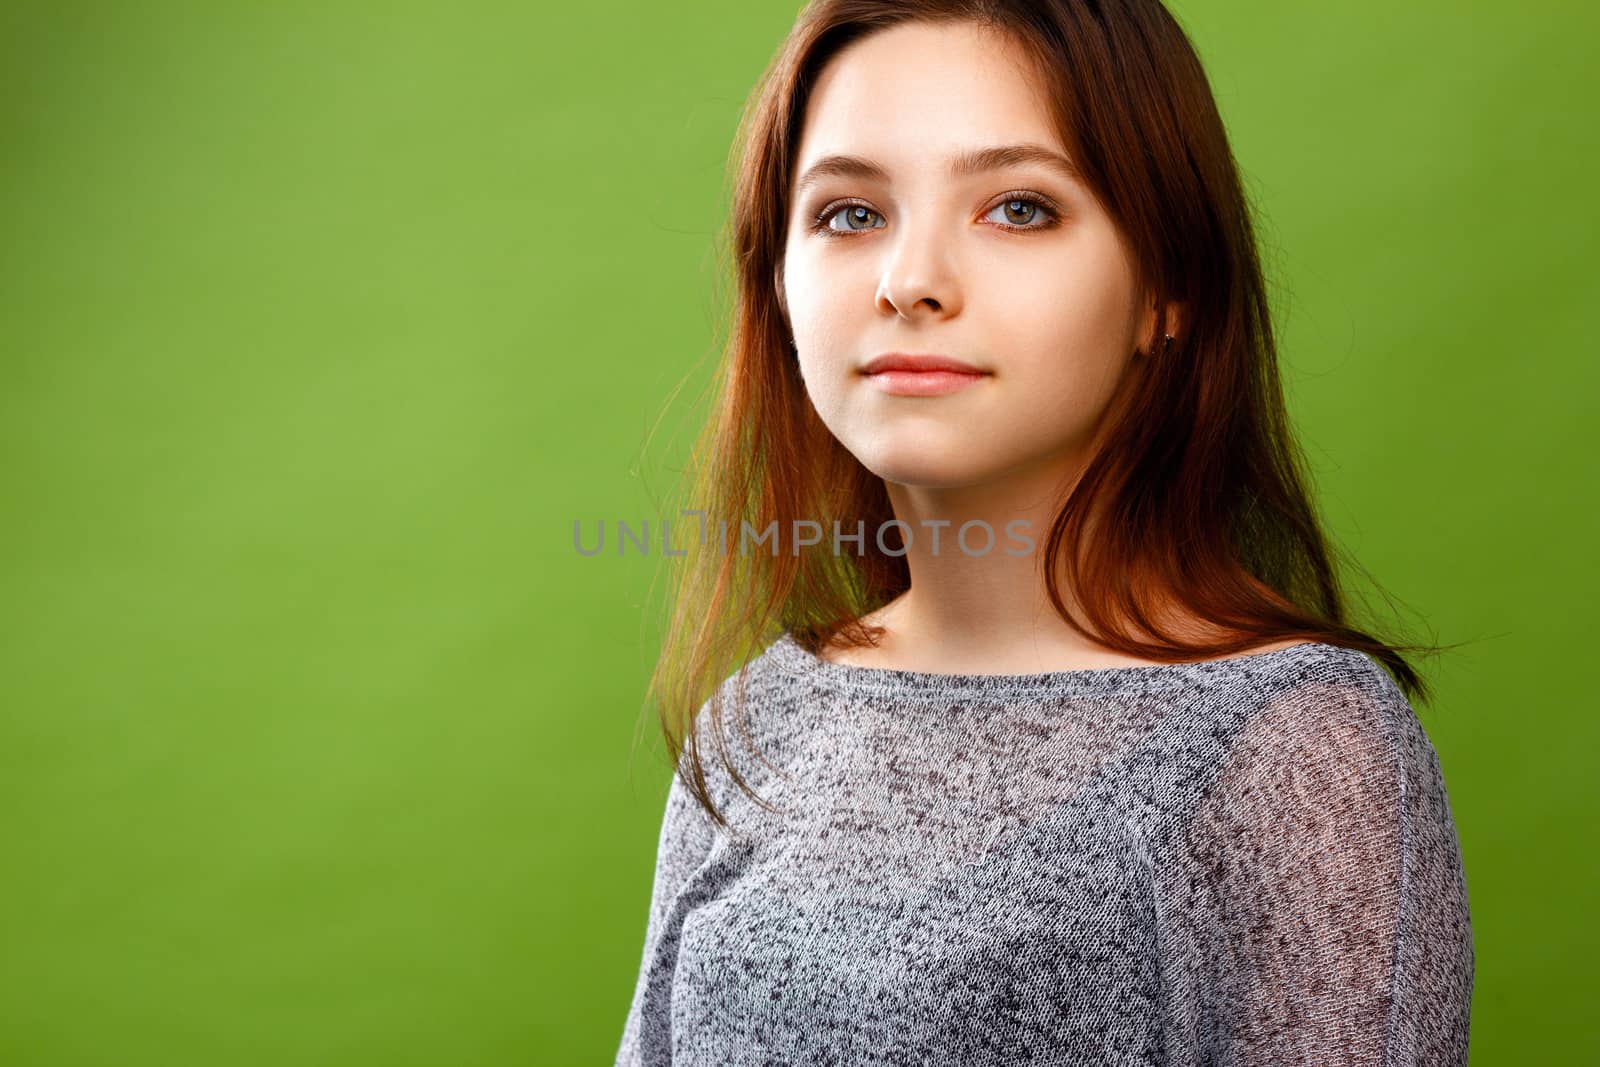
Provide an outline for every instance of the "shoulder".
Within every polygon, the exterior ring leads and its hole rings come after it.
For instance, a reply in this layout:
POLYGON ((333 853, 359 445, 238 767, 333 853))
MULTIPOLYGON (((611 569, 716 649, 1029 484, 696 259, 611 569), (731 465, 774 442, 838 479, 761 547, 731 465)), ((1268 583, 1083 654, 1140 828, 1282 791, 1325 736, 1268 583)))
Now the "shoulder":
POLYGON ((1410 780, 1438 780, 1438 763, 1426 733, 1408 699, 1383 667, 1363 651, 1319 643, 1306 646, 1284 660, 1280 671, 1261 677, 1258 698, 1240 711, 1232 740, 1221 757, 1213 792, 1216 797, 1270 797, 1283 808, 1327 806, 1336 811, 1394 811, 1410 780))
POLYGON ((800 721, 808 706, 796 684, 793 669, 785 663, 784 656, 790 646, 781 638, 764 646, 760 652, 729 672, 695 712, 694 729, 707 772, 723 776, 712 768, 726 757, 744 778, 764 779, 764 768, 790 748, 805 726, 800 721))
POLYGON ((1263 674, 1259 706, 1253 708, 1249 732, 1287 742, 1299 736, 1341 724, 1348 730, 1360 728, 1364 733, 1393 734, 1403 718, 1413 714, 1409 703, 1379 662, 1359 650, 1319 642, 1297 646, 1292 654, 1273 658, 1282 669, 1263 674))

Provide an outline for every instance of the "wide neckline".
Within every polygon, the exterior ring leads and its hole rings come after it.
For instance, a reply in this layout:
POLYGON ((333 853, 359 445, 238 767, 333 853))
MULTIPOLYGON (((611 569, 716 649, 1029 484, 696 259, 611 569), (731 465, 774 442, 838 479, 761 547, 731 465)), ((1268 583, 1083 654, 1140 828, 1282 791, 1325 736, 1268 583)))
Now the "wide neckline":
POLYGON ((824 660, 801 645, 792 632, 786 631, 767 648, 766 657, 782 671, 836 689, 912 695, 975 695, 1024 692, 1113 693, 1182 687, 1231 674, 1281 670, 1290 663, 1344 651, 1341 647, 1321 642, 1307 642, 1263 652, 1192 662, 1075 669, 1019 674, 975 674, 927 672, 839 663, 824 660))

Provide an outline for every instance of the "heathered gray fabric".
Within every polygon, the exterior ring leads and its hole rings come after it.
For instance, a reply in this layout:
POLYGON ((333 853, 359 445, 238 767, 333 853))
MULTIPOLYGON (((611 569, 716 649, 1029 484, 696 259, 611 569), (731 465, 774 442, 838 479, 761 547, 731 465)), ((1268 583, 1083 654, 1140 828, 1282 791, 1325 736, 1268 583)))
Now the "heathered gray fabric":
POLYGON ((1211 662, 1000 676, 897 671, 825 662, 784 634, 745 670, 751 736, 781 776, 750 754, 730 706, 726 732, 736 767, 781 814, 763 812, 727 778, 701 719, 707 775, 734 832, 716 829, 676 777, 666 799, 639 977, 615 1062, 621 1067, 804 1065, 1439 1065, 1466 1064, 1474 955, 1460 848, 1437 756, 1407 699, 1366 654, 1318 642, 1211 662))

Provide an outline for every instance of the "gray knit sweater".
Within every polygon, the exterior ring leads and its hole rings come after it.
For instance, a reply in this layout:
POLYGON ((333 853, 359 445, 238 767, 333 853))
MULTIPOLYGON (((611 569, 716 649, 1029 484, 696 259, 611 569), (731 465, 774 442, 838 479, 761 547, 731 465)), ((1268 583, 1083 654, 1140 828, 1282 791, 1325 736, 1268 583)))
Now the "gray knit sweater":
MULTIPOLYGON (((1475 958, 1458 840, 1436 753, 1404 694, 1367 654, 1319 642, 1210 662, 1008 675, 952 675, 824 662, 785 633, 743 672, 754 757, 730 705, 725 733, 735 765, 778 814, 761 810, 726 777, 703 715, 698 726, 713 797, 734 828, 716 828, 677 777, 666 795, 642 963, 615 1063, 623 1067, 783 1065, 1465 1065, 1475 958)), ((738 671, 722 684, 732 701, 738 671)))

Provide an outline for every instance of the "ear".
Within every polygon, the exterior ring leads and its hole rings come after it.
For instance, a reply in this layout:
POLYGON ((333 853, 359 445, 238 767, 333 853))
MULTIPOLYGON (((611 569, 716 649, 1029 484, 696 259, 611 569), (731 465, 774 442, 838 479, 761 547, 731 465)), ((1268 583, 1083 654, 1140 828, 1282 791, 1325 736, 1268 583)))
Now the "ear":
POLYGON ((778 304, 783 320, 786 329, 792 337, 793 332, 786 298, 784 279, 784 260, 780 256, 774 270, 774 286, 778 304))
POLYGON ((1166 305, 1166 319, 1163 332, 1158 335, 1156 307, 1153 300, 1147 307, 1141 326, 1139 352, 1144 353, 1158 353, 1163 349, 1165 335, 1174 336, 1174 345, 1185 335, 1188 324, 1187 305, 1178 301, 1169 301, 1166 305))

